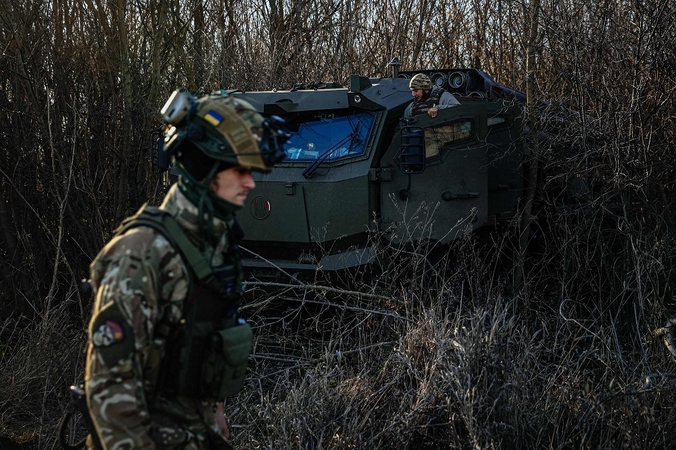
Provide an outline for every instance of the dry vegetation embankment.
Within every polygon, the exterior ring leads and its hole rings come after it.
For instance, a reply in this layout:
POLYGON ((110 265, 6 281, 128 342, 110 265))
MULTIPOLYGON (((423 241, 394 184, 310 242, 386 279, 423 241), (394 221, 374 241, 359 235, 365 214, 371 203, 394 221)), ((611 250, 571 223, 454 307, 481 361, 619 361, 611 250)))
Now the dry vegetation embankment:
POLYGON ((256 325, 258 340, 248 387, 227 409, 235 425, 235 442, 243 448, 671 448, 674 441, 676 366, 661 337, 653 334, 676 315, 674 298, 676 241, 674 236, 676 119, 676 6, 672 0, 599 2, 590 0, 522 1, 516 0, 316 1, 215 2, 210 0, 129 2, 24 0, 0 2, 0 359, 0 448, 55 449, 55 424, 67 405, 66 387, 80 380, 89 300, 77 287, 91 260, 120 220, 146 202, 156 203, 162 196, 164 178, 152 165, 153 132, 159 128, 157 109, 177 86, 199 93, 222 88, 287 88, 300 81, 347 81, 352 73, 381 76, 394 55, 409 69, 428 67, 479 67, 500 82, 548 103, 547 117, 556 117, 559 104, 579 112, 572 122, 529 120, 534 130, 557 126, 557 142, 530 141, 538 162, 529 173, 534 201, 525 220, 495 237, 487 250, 468 237, 453 248, 454 262, 449 271, 422 277, 422 260, 386 266, 380 278, 348 280, 349 292, 298 288, 261 295, 253 289, 245 309, 256 325), (520 237, 528 238, 529 254, 518 251, 520 237), (512 273, 511 258, 522 264, 512 273))

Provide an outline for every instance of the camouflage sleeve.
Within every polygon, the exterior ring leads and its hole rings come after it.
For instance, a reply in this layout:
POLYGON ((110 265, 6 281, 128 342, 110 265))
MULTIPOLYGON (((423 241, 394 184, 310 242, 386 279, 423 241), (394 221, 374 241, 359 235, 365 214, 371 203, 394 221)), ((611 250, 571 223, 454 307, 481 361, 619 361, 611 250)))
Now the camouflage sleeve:
POLYGON ((88 405, 105 449, 152 449, 156 447, 149 434, 150 422, 147 402, 144 391, 144 371, 153 347, 158 345, 154 332, 160 318, 178 322, 188 285, 186 268, 177 251, 173 249, 166 239, 151 228, 140 226, 112 240, 100 253, 91 265, 92 282, 96 292, 94 310, 89 326, 89 341, 85 382, 88 405))

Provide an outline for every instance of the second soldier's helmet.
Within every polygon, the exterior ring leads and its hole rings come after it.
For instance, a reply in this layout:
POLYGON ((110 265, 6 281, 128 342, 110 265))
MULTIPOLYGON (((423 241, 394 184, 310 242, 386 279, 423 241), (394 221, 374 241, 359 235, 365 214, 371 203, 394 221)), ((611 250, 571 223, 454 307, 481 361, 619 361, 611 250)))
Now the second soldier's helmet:
POLYGON ((412 90, 432 90, 432 83, 430 77, 423 73, 419 73, 412 77, 409 83, 409 88, 412 90))
POLYGON ((193 153, 192 159, 196 159, 195 154, 197 150, 199 160, 223 167, 241 166, 256 171, 269 172, 274 165, 285 157, 283 145, 290 135, 284 127, 284 120, 275 116, 265 118, 254 109, 252 105, 245 101, 219 92, 196 99, 185 90, 175 90, 161 111, 163 120, 168 124, 164 137, 164 150, 167 154, 180 162, 184 154, 193 153))

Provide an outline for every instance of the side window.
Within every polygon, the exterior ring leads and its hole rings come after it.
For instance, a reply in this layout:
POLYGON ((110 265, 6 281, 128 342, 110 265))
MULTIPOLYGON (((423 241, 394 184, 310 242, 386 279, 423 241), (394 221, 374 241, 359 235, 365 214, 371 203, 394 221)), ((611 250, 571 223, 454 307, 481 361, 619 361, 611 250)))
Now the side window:
POLYGON ((438 157, 442 150, 447 149, 460 142, 470 139, 473 134, 474 124, 472 120, 464 119, 450 124, 435 128, 429 128, 425 130, 426 159, 438 157))

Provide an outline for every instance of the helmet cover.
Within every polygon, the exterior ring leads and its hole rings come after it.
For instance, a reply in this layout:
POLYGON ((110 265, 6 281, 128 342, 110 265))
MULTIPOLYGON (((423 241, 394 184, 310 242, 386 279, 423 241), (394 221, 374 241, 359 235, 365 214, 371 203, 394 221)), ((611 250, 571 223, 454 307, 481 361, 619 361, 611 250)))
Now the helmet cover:
POLYGON ((258 171, 268 172, 274 164, 285 156, 282 146, 287 137, 282 126, 276 125, 271 126, 271 120, 265 118, 254 109, 252 105, 241 99, 226 94, 216 93, 195 100, 185 91, 177 91, 180 95, 175 92, 162 110, 163 116, 172 126, 165 132, 164 147, 169 154, 179 157, 182 144, 187 141, 201 151, 213 163, 220 162, 227 166, 239 166, 258 171), (175 112, 168 103, 172 101, 181 107, 180 114, 171 114, 165 111, 175 112))

